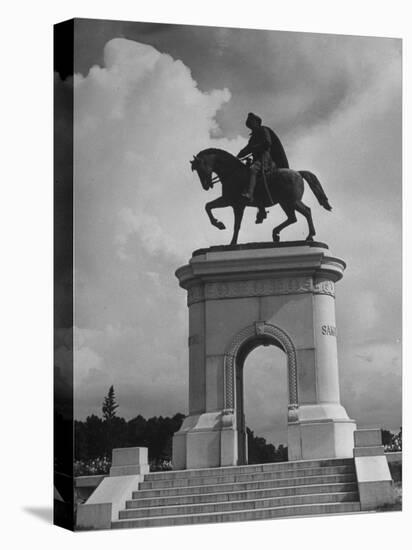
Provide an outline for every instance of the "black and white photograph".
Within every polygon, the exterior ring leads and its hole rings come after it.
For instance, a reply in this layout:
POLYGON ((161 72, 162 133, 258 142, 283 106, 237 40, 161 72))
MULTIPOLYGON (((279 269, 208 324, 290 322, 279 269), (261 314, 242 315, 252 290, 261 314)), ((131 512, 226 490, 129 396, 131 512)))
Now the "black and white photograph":
POLYGON ((408 458, 408 178, 408 12, 399 1, 332 4, 319 0, 227 5, 217 1, 138 4, 124 0, 36 6, 17 0, 4 31, 5 178, 3 248, 4 419, 2 465, 4 475, 5 535, 15 548, 39 541, 46 547, 136 545, 160 548, 213 547, 292 544, 312 549, 362 547, 386 548, 403 544, 409 507, 407 474, 402 469, 408 458))
MULTIPOLYGON (((108 529, 254 520, 305 515, 401 510, 402 391, 401 378, 401 93, 402 43, 399 39, 151 23, 75 19, 55 27, 55 171, 67 166, 67 136, 73 135, 72 169, 55 182, 56 224, 64 239, 73 231, 73 257, 67 255, 64 246, 56 248, 56 295, 65 307, 57 311, 55 341, 56 431, 66 438, 74 417, 74 525, 76 529, 108 529), (64 42, 73 39, 73 59, 65 56, 64 42), (73 289, 73 304, 67 303, 69 283, 73 289)), ((57 506, 61 506, 66 479, 56 470, 57 506)), ((56 449, 58 466, 71 456, 64 446, 56 449)))

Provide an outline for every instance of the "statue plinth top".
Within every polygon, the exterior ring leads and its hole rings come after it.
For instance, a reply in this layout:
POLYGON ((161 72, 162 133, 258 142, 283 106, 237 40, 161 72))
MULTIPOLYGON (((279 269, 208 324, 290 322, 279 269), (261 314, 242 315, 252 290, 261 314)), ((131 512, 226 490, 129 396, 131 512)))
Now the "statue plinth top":
POLYGON ((248 280, 265 278, 288 277, 311 277, 314 281, 324 277, 334 282, 341 279, 346 266, 344 261, 330 254, 328 245, 324 243, 300 241, 278 243, 253 243, 231 246, 214 246, 194 251, 189 263, 177 270, 176 275, 184 289, 194 284, 222 280, 248 280))
POLYGON ((217 245, 206 248, 197 249, 192 253, 192 257, 194 257, 212 252, 221 252, 247 250, 269 249, 295 247, 304 247, 329 249, 329 246, 325 243, 313 241, 284 241, 282 242, 254 242, 232 245, 217 245))

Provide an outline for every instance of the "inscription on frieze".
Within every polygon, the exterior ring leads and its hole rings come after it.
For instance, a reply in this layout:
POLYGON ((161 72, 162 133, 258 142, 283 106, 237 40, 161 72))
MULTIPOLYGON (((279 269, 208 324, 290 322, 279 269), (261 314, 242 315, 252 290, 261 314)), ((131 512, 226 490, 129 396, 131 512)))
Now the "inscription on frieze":
POLYGON ((191 286, 188 290, 188 305, 207 300, 217 300, 229 298, 270 296, 307 293, 324 294, 334 297, 334 283, 329 280, 323 280, 314 282, 311 276, 305 277, 281 278, 249 280, 225 282, 213 282, 191 286))
POLYGON ((223 298, 228 296, 229 294, 229 285, 226 283, 218 283, 216 286, 215 291, 218 298, 223 298))
POLYGON ((240 297, 268 296, 273 295, 304 293, 312 291, 312 277, 298 277, 300 278, 268 279, 263 279, 243 281, 233 281, 229 283, 221 282, 207 283, 205 286, 205 299, 216 299, 240 297))

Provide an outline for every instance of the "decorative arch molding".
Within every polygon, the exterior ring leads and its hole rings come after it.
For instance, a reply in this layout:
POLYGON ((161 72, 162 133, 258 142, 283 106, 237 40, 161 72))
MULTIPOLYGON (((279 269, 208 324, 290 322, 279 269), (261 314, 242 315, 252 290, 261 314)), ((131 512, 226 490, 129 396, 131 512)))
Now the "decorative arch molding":
POLYGON ((235 371, 237 362, 242 351, 246 347, 252 347, 254 342, 258 344, 263 341, 270 342, 281 347, 285 352, 287 356, 288 379, 289 393, 289 414, 298 407, 297 376, 297 368, 296 349, 291 338, 285 331, 274 325, 263 322, 255 322, 255 323, 241 330, 232 341, 230 346, 224 356, 224 388, 225 410, 230 411, 234 410, 235 406, 235 382, 236 375, 235 371))

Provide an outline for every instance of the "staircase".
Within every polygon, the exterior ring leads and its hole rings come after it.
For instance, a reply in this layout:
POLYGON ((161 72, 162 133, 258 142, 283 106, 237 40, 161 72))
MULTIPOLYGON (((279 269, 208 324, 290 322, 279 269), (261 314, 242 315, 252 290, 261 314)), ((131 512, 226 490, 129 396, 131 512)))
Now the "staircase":
POLYGON ((360 512, 360 505, 353 459, 324 459, 194 470, 188 470, 152 473, 145 475, 144 480, 126 503, 126 509, 119 511, 119 520, 112 522, 112 528, 128 528, 241 521, 308 515, 348 513, 360 512))

